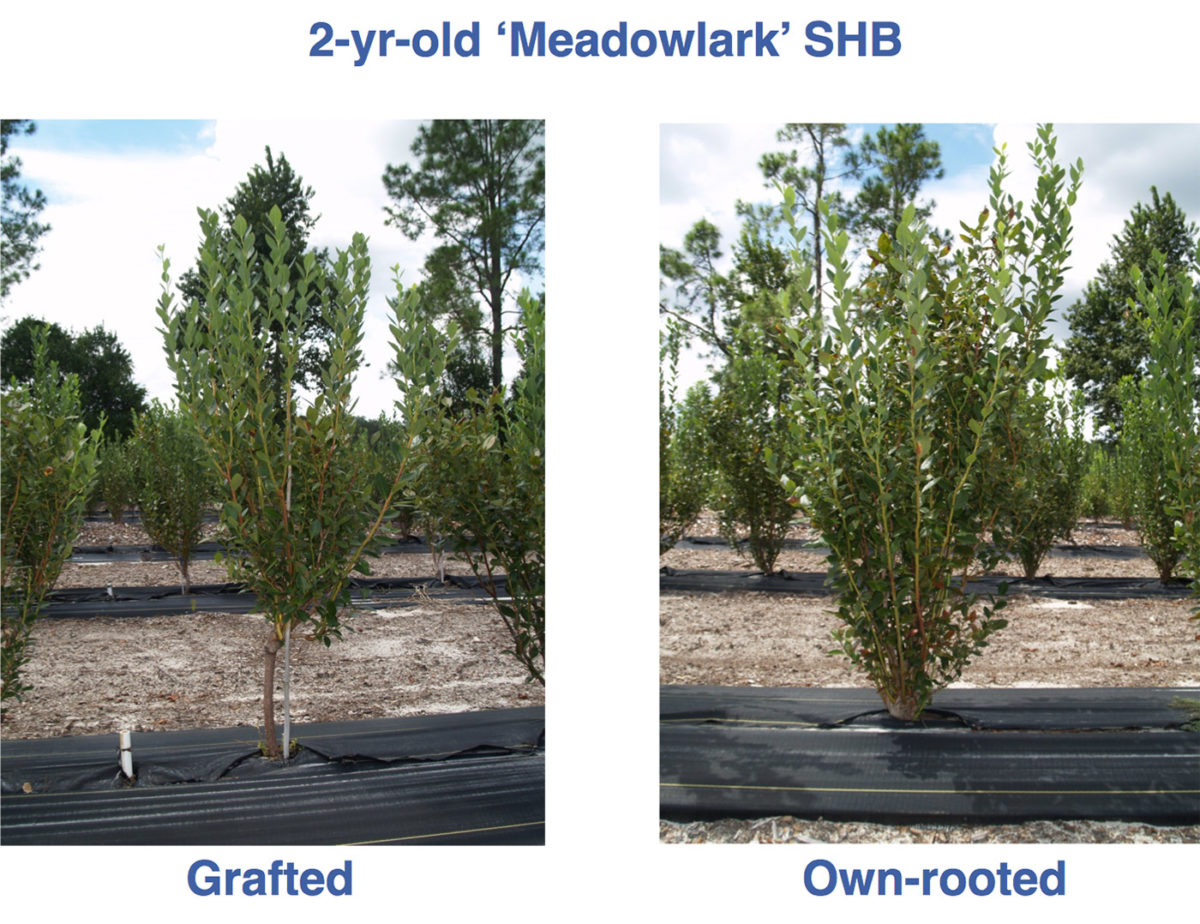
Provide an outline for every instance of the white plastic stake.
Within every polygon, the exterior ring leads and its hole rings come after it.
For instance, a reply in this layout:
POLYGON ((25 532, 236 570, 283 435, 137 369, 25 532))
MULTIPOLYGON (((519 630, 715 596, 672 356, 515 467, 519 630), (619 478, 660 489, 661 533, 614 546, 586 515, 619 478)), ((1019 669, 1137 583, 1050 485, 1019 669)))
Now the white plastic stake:
POLYGON ((290 753, 290 621, 285 628, 285 644, 284 648, 285 656, 284 685, 284 707, 285 711, 283 737, 283 762, 287 764, 290 753))
POLYGON ((127 778, 132 779, 133 775, 133 762, 131 744, 131 732, 127 731, 121 731, 119 736, 120 744, 119 754, 121 769, 127 778))

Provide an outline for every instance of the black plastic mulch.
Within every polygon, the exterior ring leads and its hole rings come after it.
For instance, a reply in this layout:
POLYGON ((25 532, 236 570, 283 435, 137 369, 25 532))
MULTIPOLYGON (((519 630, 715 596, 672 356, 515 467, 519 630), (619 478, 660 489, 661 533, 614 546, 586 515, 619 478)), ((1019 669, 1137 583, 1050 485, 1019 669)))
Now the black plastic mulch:
MULTIPOLYGON (((156 544, 138 545, 110 545, 101 546, 74 546, 69 561, 79 563, 128 562, 141 561, 171 561, 175 558, 162 547, 156 544)), ((402 541, 394 542, 377 550, 381 555, 425 552, 429 549, 421 537, 409 537, 402 541)), ((189 557, 191 561, 212 560, 218 552, 224 551, 222 545, 216 542, 203 542, 194 547, 189 557)))
POLYGON ((117 768, 117 735, 4 743, 2 837, 5 844, 146 844, 541 843, 544 836, 544 709, 526 709, 295 726, 300 752, 286 767, 260 758, 256 731, 240 729, 133 734, 135 782, 125 783, 117 768))
MULTIPOLYGON (((991 595, 998 595, 1001 583, 1006 584, 1008 595, 1027 595, 1059 599, 1118 599, 1160 597, 1179 598, 1191 594, 1191 584, 1186 581, 1161 582, 1156 579, 1091 577, 1071 578, 1043 577, 1029 580, 994 576, 987 576, 968 582, 967 591, 991 595)), ((818 596, 827 596, 831 593, 823 573, 783 571, 768 575, 761 572, 704 570, 681 570, 665 567, 660 570, 660 592, 707 592, 746 591, 818 596)))
POLYGON ((1188 716, 1171 701, 1200 696, 1196 689, 946 690, 937 695, 923 723, 901 723, 887 718, 872 690, 760 689, 666 686, 661 690, 660 793, 662 817, 678 820, 775 815, 895 823, 1005 823, 1041 819, 1125 820, 1161 824, 1200 823, 1200 733, 1181 729, 1188 716))
MULTIPOLYGON (((1048 559, 1065 558, 1094 557, 1125 560, 1130 560, 1147 557, 1145 550, 1139 546, 1123 545, 1083 545, 1071 543, 1061 543, 1052 546, 1047 554, 1048 559)), ((722 537, 710 536, 689 536, 678 541, 673 548, 686 549, 706 549, 714 547, 729 547, 728 541, 722 537)), ((815 540, 784 539, 782 547, 787 550, 806 551, 822 555, 828 555, 830 551, 828 547, 815 540)), ((738 544, 740 548, 748 548, 748 542, 742 539, 738 544)))
MULTIPOLYGON (((52 591, 40 613, 41 618, 134 617, 167 615, 192 612, 252 612, 257 604, 257 598, 238 583, 192 585, 191 593, 183 595, 178 587, 156 586, 125 586, 106 588, 68 588, 52 591)), ((422 596, 466 602, 490 602, 491 597, 475 577, 448 575, 446 585, 433 578, 356 578, 351 580, 352 604, 360 608, 381 608, 415 602, 415 597, 422 596)), ((496 578, 497 591, 503 597, 506 586, 504 576, 496 578)))

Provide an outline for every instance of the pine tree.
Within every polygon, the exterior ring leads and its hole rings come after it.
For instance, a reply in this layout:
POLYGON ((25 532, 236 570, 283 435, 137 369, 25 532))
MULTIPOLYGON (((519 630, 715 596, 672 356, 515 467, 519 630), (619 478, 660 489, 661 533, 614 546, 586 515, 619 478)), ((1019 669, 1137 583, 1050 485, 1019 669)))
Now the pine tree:
POLYGON ((1151 204, 1136 203, 1121 232, 1113 237, 1109 260, 1102 264, 1081 298, 1066 313, 1071 331, 1064 354, 1064 372, 1084 393, 1088 405, 1094 410, 1097 427, 1105 427, 1108 440, 1115 440, 1120 434, 1123 419, 1118 385, 1125 376, 1139 382, 1148 352, 1148 336, 1128 304, 1137 293, 1130 273, 1135 267, 1148 276, 1153 266, 1152 257, 1155 250, 1163 254, 1167 277, 1175 277, 1181 272, 1195 274, 1200 267, 1200 233, 1168 192, 1161 197, 1156 187, 1151 187, 1151 204))

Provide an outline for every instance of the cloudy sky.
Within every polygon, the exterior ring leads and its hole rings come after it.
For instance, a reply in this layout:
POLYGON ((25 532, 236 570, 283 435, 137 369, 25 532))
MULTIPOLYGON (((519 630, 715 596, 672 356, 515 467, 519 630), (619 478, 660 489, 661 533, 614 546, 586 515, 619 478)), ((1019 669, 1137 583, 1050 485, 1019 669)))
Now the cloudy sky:
MULTIPOLYGON (((1200 161, 1200 125, 1194 124, 1061 124, 1055 126, 1060 163, 1084 159, 1083 184, 1073 212, 1074 246, 1060 307, 1062 312, 1079 297, 1100 264, 1108 259, 1110 244, 1137 202, 1151 202, 1150 186, 1171 194, 1191 220, 1200 223, 1200 184, 1195 167, 1200 161)), ((740 224, 734 210, 736 201, 768 202, 774 193, 764 188, 757 163, 763 152, 785 149, 774 137, 779 124, 717 125, 674 124, 662 126, 660 151, 661 241, 665 246, 681 247, 684 233, 703 216, 721 228, 726 254, 740 224)), ((1016 198, 1030 202, 1034 193, 1035 173, 1025 145, 1037 136, 1034 124, 925 124, 925 135, 940 144, 945 176, 924 186, 922 195, 937 202, 932 218, 936 227, 957 229, 959 220, 973 220, 986 204, 988 173, 994 159, 993 148, 1006 144, 1011 175, 1005 186, 1016 198)), ((879 125, 849 125, 847 133, 853 142, 878 129, 879 125)), ((693 359, 685 374, 690 381, 703 373, 703 364, 693 359)), ((1060 339, 1068 332, 1062 321, 1051 328, 1060 339)))
POLYGON ((48 204, 39 218, 53 227, 41 240, 40 269, 12 289, 0 312, 4 326, 30 315, 79 331, 103 323, 133 355, 135 379, 147 388, 150 398, 173 400, 173 380, 166 365, 155 307, 161 291, 157 246, 164 244, 174 281, 193 266, 200 239, 197 207, 219 208, 255 165, 265 165, 266 145, 277 159, 282 153, 314 194, 309 210, 320 217, 308 242, 314 247, 346 248, 356 230, 368 235, 372 264, 372 292, 366 319, 365 362, 356 382, 357 411, 367 416, 390 411, 398 394, 393 383, 380 376, 391 356, 386 296, 395 292, 391 267, 399 265, 405 284, 416 283, 433 238, 409 241, 398 228, 384 225, 387 197, 381 178, 387 166, 408 160, 418 122, 108 121, 37 121, 34 135, 11 137, 9 152, 22 158, 22 180, 45 193, 48 204))

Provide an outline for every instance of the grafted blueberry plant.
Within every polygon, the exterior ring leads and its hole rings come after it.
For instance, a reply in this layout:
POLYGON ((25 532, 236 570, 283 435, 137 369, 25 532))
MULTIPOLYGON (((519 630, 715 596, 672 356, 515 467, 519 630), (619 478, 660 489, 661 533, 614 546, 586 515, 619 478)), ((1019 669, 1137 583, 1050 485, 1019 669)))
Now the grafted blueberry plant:
MULTIPOLYGON (((258 240, 241 217, 223 234, 216 214, 202 209, 198 276, 203 296, 175 309, 169 287, 169 261, 163 260, 164 291, 159 305, 168 362, 175 375, 179 407, 191 416, 221 490, 221 520, 228 533, 227 557, 231 573, 255 593, 269 629, 264 644, 263 724, 267 754, 279 756, 274 717, 275 656, 297 630, 327 645, 340 636, 352 571, 370 572, 364 557, 376 549, 379 533, 407 479, 406 454, 430 415, 427 393, 406 394, 401 460, 384 487, 372 497, 372 474, 356 441, 351 387, 361 360, 362 326, 371 273, 366 238, 358 233, 322 281, 312 253, 302 255, 300 273, 292 273, 290 244, 278 207, 271 209, 269 240, 258 240), (317 314, 331 331, 329 356, 312 400, 303 400, 293 383, 303 349, 297 319, 317 314), (271 353, 283 357, 284 375, 269 375, 271 353)), ((399 292, 396 329, 406 351, 429 375, 440 376, 445 355, 427 343, 430 331, 416 319, 411 293, 399 292)))

